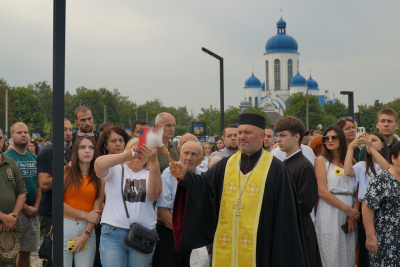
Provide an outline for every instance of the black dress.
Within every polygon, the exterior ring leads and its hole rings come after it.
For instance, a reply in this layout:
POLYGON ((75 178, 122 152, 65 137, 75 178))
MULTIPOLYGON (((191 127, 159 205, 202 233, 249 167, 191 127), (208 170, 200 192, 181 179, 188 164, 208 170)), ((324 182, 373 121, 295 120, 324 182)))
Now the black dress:
POLYGON ((376 235, 378 240, 378 250, 377 254, 370 254, 370 266, 382 266, 389 267, 400 266, 400 186, 400 182, 387 170, 386 170, 371 180, 363 200, 367 206, 374 210, 374 223, 376 231, 376 235))

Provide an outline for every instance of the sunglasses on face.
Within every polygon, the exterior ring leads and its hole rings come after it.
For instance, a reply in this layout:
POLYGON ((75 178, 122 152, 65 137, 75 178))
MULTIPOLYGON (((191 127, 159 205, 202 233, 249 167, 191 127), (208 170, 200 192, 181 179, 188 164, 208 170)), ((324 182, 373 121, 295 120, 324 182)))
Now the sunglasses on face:
POLYGON ((3 138, 3 136, 0 136, 0 140, 4 139, 3 138))
POLYGON ((330 140, 334 141, 338 141, 339 140, 339 136, 336 134, 337 135, 329 136, 323 136, 322 138, 322 142, 323 144, 328 141, 330 140))
POLYGON ((351 117, 350 116, 346 117, 341 117, 340 120, 344 122, 349 121, 353 122, 355 120, 351 117))
POLYGON ((93 133, 77 133, 77 136, 80 137, 86 136, 90 137, 94 137, 96 135, 93 133))

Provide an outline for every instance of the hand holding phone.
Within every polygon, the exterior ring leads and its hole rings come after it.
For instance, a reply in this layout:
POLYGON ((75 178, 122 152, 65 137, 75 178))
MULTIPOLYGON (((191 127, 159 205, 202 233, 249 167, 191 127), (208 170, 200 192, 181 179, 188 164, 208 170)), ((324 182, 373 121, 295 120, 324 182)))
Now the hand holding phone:
MULTIPOLYGON (((67 251, 69 252, 73 252, 71 251, 75 248, 76 242, 77 241, 72 240, 70 241, 68 241, 67 244, 67 251)), ((87 241, 86 243, 83 249, 87 249, 87 241)))

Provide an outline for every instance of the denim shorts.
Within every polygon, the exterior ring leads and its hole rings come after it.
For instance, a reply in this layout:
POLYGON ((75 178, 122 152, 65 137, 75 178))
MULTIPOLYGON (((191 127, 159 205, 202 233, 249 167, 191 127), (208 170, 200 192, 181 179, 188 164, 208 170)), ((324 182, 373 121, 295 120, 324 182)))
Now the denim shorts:
POLYGON ((151 261, 154 251, 149 254, 145 254, 135 250, 125 245, 125 238, 128 233, 128 229, 117 228, 113 226, 107 224, 103 224, 101 229, 100 246, 100 257, 102 266, 105 267, 148 267, 151 261))

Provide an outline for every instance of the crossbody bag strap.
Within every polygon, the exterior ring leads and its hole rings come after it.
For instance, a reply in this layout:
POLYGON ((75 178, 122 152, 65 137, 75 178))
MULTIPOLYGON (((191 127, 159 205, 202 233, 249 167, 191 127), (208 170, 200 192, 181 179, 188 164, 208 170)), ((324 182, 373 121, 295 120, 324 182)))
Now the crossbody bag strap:
POLYGON ((123 188, 124 174, 124 167, 121 163, 122 170, 121 185, 121 192, 123 203, 124 205, 127 218, 129 219, 129 214, 127 209, 125 197, 123 192, 123 188))

